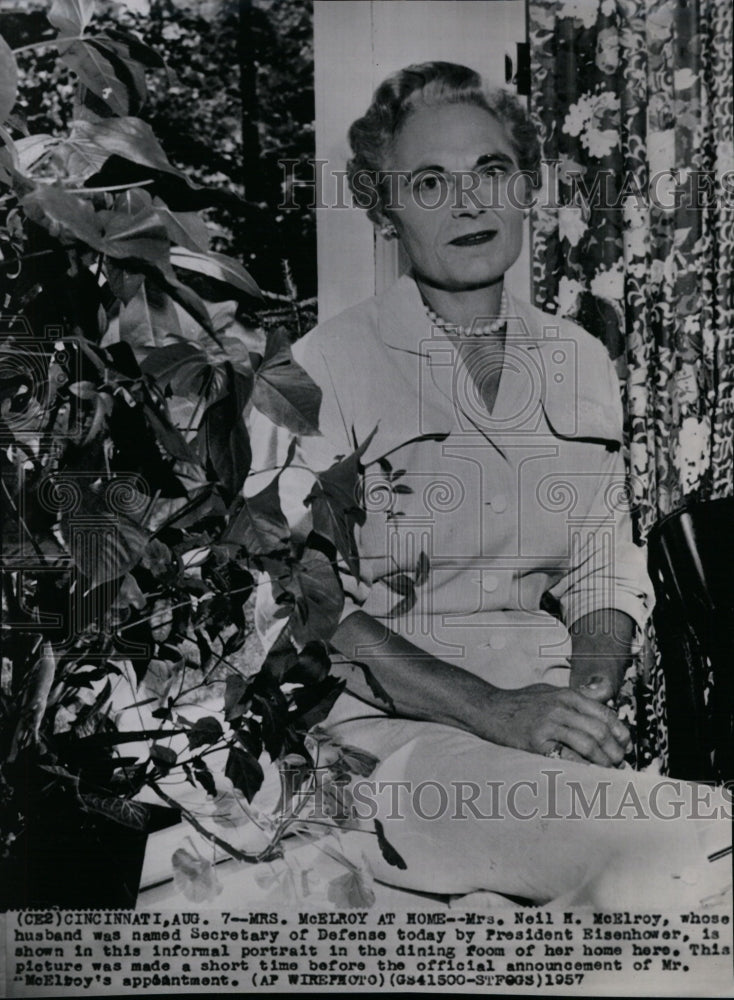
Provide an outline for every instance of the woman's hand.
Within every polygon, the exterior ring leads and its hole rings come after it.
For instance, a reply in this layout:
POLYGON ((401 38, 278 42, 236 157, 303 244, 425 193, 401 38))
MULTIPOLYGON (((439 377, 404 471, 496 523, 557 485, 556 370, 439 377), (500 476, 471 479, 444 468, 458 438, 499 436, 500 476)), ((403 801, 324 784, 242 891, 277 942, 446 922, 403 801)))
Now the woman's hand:
MULTIPOLYGON (((618 767, 631 747, 631 739, 627 728, 610 708, 579 690, 540 684, 514 690, 495 689, 490 716, 492 733, 487 738, 502 744, 545 755, 556 749, 560 749, 562 758, 591 762, 608 767, 618 767)), ((602 696, 592 689, 592 693, 602 696)))
MULTIPOLYGON (((332 645, 350 661, 364 663, 389 697, 396 715, 456 726, 488 741, 541 754, 560 748, 564 759, 584 760, 610 767, 618 766, 630 746, 630 737, 626 727, 603 702, 614 695, 614 682, 595 662, 595 672, 572 672, 571 679, 576 689, 540 684, 514 690, 500 689, 471 673, 427 654, 359 610, 343 620, 332 638, 332 645), (361 651, 370 647, 380 652, 367 655, 361 651)), ((367 702, 384 709, 385 705, 365 682, 355 686, 350 682, 349 691, 367 702)))

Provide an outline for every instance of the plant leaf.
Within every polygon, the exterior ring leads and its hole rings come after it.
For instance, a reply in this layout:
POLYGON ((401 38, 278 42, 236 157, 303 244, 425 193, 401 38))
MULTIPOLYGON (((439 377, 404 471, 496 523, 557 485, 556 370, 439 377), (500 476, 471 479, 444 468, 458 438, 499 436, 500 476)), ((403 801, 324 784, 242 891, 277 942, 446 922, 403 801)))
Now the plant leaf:
POLYGON ((203 858, 195 856, 183 848, 178 848, 172 856, 172 863, 175 887, 189 900, 196 903, 211 902, 223 889, 217 879, 213 864, 203 858))
POLYGON ((96 36, 97 40, 109 44, 110 38, 117 47, 124 47, 130 57, 146 67, 153 68, 165 68, 166 64, 162 56, 155 50, 146 44, 132 32, 124 29, 108 27, 105 33, 96 36))
POLYGON ((392 866, 402 870, 407 870, 407 865, 402 857, 388 841, 384 833, 383 825, 379 819, 375 819, 374 822, 379 847, 384 859, 392 866))
POLYGON ((274 593, 279 588, 292 595, 295 601, 295 610, 291 617, 292 636, 300 647, 313 640, 328 641, 338 625, 344 603, 344 593, 331 561, 320 551, 310 548, 305 551, 301 561, 291 566, 291 577, 273 583, 274 593))
POLYGON ((137 582, 133 576, 128 573, 123 579, 115 601, 115 604, 125 608, 132 606, 138 610, 142 610, 145 607, 146 599, 137 582))
POLYGON ((231 365, 227 363, 229 392, 206 408, 197 433, 200 451, 209 471, 232 497, 239 492, 249 472, 252 456, 248 432, 242 414, 249 394, 247 380, 239 372, 235 373, 231 365))
POLYGON ((95 0, 54 0, 47 15, 50 24, 58 29, 61 37, 68 35, 82 35, 94 14, 95 0))
POLYGON ((199 212, 173 212, 160 198, 154 198, 153 203, 155 210, 165 227, 171 244, 175 245, 179 248, 184 247, 191 251, 207 253, 209 244, 209 233, 206 225, 199 212))
POLYGON ((392 619, 408 613, 415 605, 417 600, 417 596, 414 589, 413 589, 387 613, 386 618, 392 619))
POLYGON ((376 432, 376 427, 355 451, 326 470, 316 474, 316 481, 305 503, 311 505, 314 531, 332 541, 340 555, 345 559, 353 575, 359 579, 359 565, 358 552, 354 536, 354 527, 365 523, 366 515, 358 499, 358 488, 361 469, 360 460, 376 432))
POLYGON ((321 390, 305 371, 293 360, 287 335, 284 331, 276 331, 270 335, 263 360, 256 372, 252 397, 253 405, 277 425, 285 427, 295 434, 314 435, 318 433, 318 417, 322 395, 321 390))
POLYGON ((157 213, 150 209, 143 209, 134 213, 122 211, 101 211, 98 216, 104 226, 105 250, 108 256, 115 258, 131 258, 166 266, 168 259, 169 241, 167 232, 157 213))
POLYGON ((159 444, 173 457, 181 461, 190 463, 195 462, 196 458, 186 441, 182 433, 174 426, 169 421, 165 411, 158 411, 148 404, 144 404, 144 410, 146 418, 153 430, 159 444))
POLYGON ((62 784, 71 787, 74 791, 78 795, 79 776, 68 771, 64 766, 57 765, 38 764, 40 770, 51 775, 62 784))
POLYGON ((263 752, 263 746, 260 723, 253 717, 249 717, 235 734, 237 740, 246 751, 257 760, 263 752))
POLYGON ((425 552, 421 550, 417 563, 415 571, 415 586, 418 587, 423 585, 427 579, 430 571, 430 562, 429 558, 425 552))
POLYGON ((352 909, 368 909, 375 903, 375 894, 365 873, 359 870, 351 870, 333 879, 329 883, 327 895, 337 910, 352 909))
POLYGON ((76 75, 80 83, 106 104, 115 115, 124 116, 128 115, 130 109, 128 91, 126 86, 119 78, 112 63, 94 46, 84 41, 76 41, 59 52, 61 61, 76 75))
POLYGON ((153 284, 144 281, 130 300, 122 309, 120 313, 119 331, 121 339, 139 351, 146 347, 159 347, 172 338, 180 336, 181 332, 177 314, 169 297, 153 284))
POLYGON ((164 388, 170 387, 175 394, 183 396, 191 394, 198 396, 205 393, 212 368, 204 351, 188 341, 181 340, 149 351, 141 363, 141 369, 147 374, 152 376, 164 388))
POLYGON ((347 775, 329 770, 322 781, 320 791, 320 803, 322 816, 339 826, 346 826, 354 817, 354 798, 349 787, 350 779, 347 775))
POLYGON ((252 683, 247 679, 238 674, 231 674, 227 677, 225 685, 224 706, 225 720, 229 722, 242 716, 246 710, 244 703, 244 697, 252 683))
POLYGON ((118 79, 125 85, 128 99, 128 113, 137 114, 146 102, 148 92, 145 68, 141 63, 131 57, 126 46, 113 41, 107 36, 97 34, 87 39, 87 44, 99 52, 111 65, 118 79))
POLYGON ((77 239, 103 254, 106 248, 100 223, 90 202, 86 200, 70 194, 58 187, 50 185, 36 188, 22 199, 21 204, 27 216, 33 221, 50 231, 52 235, 71 241, 77 239))
POLYGON ((58 141, 55 157, 62 165, 70 178, 81 184, 100 171, 111 155, 98 146, 75 137, 74 133, 77 123, 75 122, 72 126, 70 139, 58 141))
POLYGON ((196 721, 186 733, 190 749, 196 749, 202 746, 206 746, 214 744, 224 735, 222 727, 218 719, 212 716, 207 716, 196 721))
POLYGON ((193 775, 209 795, 216 796, 217 790, 213 776, 210 770, 201 758, 197 758, 192 761, 193 775))
POLYGON ((109 156, 114 154, 139 165, 163 172, 172 174, 185 181, 192 188, 201 187, 189 180, 187 174, 171 164, 150 126, 140 119, 132 116, 125 116, 91 122, 80 120, 75 125, 75 135, 89 143, 97 146, 109 156))
POLYGON ((78 505, 78 511, 71 516, 61 516, 61 530, 75 563, 88 579, 90 589, 124 575, 136 565, 149 540, 150 533, 123 513, 108 510, 104 499, 93 490, 89 489, 84 491, 78 505), (79 516, 84 519, 84 528, 74 527, 79 516))
POLYGON ((141 831, 146 829, 150 815, 149 807, 144 803, 116 797, 104 797, 89 793, 85 793, 80 796, 87 809, 100 814, 122 825, 141 831))
POLYGON ((365 681, 374 697, 392 713, 396 713, 396 708, 393 700, 389 694, 382 686, 376 678, 368 665, 360 661, 355 660, 351 660, 348 665, 358 668, 362 671, 365 681))
POLYGON ((160 744, 153 744, 150 749, 150 758, 165 775, 177 762, 177 754, 172 748, 164 746, 160 744))
POLYGON ((257 759, 245 749, 240 747, 231 747, 225 769, 225 776, 230 779, 235 787, 244 794, 249 804, 264 782, 264 773, 257 759))
POLYGON ((111 291, 123 304, 127 304, 139 290, 146 277, 138 271, 132 271, 114 260, 107 259, 105 269, 111 291))
POLYGON ((210 334, 214 340, 218 342, 209 313, 203 301, 192 289, 178 281, 172 268, 168 264, 165 268, 153 267, 150 275, 168 292, 170 296, 184 308, 188 314, 194 318, 200 326, 210 334))
POLYGON ((327 676, 320 682, 293 691, 292 696, 296 708, 291 713, 297 723, 300 730, 308 730, 313 726, 321 723, 329 714, 339 696, 344 689, 346 681, 327 676))
MULTIPOLYGON (((15 147, 18 153, 18 162, 21 170, 26 173, 50 150, 58 146, 60 141, 57 136, 42 134, 38 135, 32 135, 16 140, 15 147)), ((0 82, 2 79, 2 70, 0 66, 0 82)), ((2 44, 2 35, 0 35, 0 48, 2 44)))
POLYGON ((290 536, 290 528, 281 508, 277 475, 265 488, 253 497, 244 500, 238 513, 230 522, 223 536, 222 541, 244 546, 249 555, 261 555, 271 553, 287 547, 290 536))
POLYGON ((172 247, 171 252, 171 263, 176 266, 197 272, 226 283, 250 296, 262 298, 259 288, 247 271, 235 260, 225 255, 213 252, 203 253, 180 247, 172 247))
POLYGON ((413 596, 415 599, 415 585, 412 579, 405 574, 400 573, 386 575, 383 579, 384 583, 393 591, 403 596, 413 596))
POLYGON ((287 676, 288 683, 313 684, 318 684, 328 676, 331 666, 331 662, 326 643, 320 640, 316 640, 307 643, 300 652, 295 666, 288 671, 287 676))
POLYGON ((0 34, 0 123, 6 121, 15 104, 17 98, 18 76, 17 63, 14 55, 4 38, 0 34))
POLYGON ((283 682, 286 676, 297 663, 297 651, 290 639, 290 630, 287 624, 280 632, 270 648, 261 666, 261 673, 270 677, 279 685, 283 682))
MULTIPOLYGON (((253 697, 252 711, 262 716, 262 739, 266 750, 273 761, 277 759, 283 749, 288 721, 288 707, 284 696, 279 687, 272 683, 262 684, 258 687, 258 692, 253 697)), ((265 679, 263 674, 259 675, 265 679)))
POLYGON ((367 777, 372 773, 379 762, 378 758, 364 750, 350 745, 343 745, 340 750, 340 755, 338 759, 339 764, 345 769, 347 773, 363 777, 367 777))

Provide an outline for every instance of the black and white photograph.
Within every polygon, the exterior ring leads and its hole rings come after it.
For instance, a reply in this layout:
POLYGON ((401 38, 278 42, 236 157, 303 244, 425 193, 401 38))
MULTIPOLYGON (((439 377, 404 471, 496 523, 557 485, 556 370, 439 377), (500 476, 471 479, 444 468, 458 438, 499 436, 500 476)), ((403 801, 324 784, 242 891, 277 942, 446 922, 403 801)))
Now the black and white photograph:
POLYGON ((0 0, 0 996, 19 997, 361 992, 565 996, 725 997, 734 989, 732 858, 734 803, 734 8, 723 0, 0 0))

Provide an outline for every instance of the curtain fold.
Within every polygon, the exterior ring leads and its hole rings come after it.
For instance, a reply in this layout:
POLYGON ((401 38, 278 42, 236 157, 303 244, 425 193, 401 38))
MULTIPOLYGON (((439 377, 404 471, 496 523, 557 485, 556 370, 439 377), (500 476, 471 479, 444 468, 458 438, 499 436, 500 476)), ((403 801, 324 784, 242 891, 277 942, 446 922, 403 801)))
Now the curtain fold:
MULTIPOLYGON (((639 536, 644 539, 655 520, 677 507, 685 497, 714 498, 734 492, 734 203, 733 16, 731 0, 528 0, 531 59, 531 110, 542 134, 545 182, 532 216, 534 302, 544 310, 570 316, 605 343, 617 367, 627 415, 627 440, 639 536)), ((652 631, 639 676, 625 682, 629 716, 635 701, 645 709, 638 724, 638 764, 665 757, 664 690, 652 631)))

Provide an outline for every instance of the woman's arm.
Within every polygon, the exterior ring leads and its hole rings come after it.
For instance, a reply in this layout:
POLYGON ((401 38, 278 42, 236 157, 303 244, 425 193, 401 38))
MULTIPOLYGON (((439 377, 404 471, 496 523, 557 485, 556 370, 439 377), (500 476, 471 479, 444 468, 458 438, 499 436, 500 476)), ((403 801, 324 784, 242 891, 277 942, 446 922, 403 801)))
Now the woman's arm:
MULTIPOLYGON (((357 611, 342 621, 330 643, 347 659, 364 663, 391 699, 399 716, 455 726, 488 741, 545 755, 559 744, 575 756, 605 766, 614 766, 621 762, 629 745, 629 732, 609 708, 575 690, 540 684, 514 690, 500 689, 465 670, 427 654, 362 611, 357 611), (365 652, 365 647, 372 648, 375 652, 365 652)), ((370 703, 380 704, 367 685, 355 687, 350 671, 350 691, 370 703)))
POLYGON ((636 626, 632 618, 625 613, 614 609, 603 609, 588 614, 573 624, 570 630, 572 645, 570 687, 579 690, 596 701, 603 703, 616 699, 627 668, 632 660, 631 645, 636 626))

